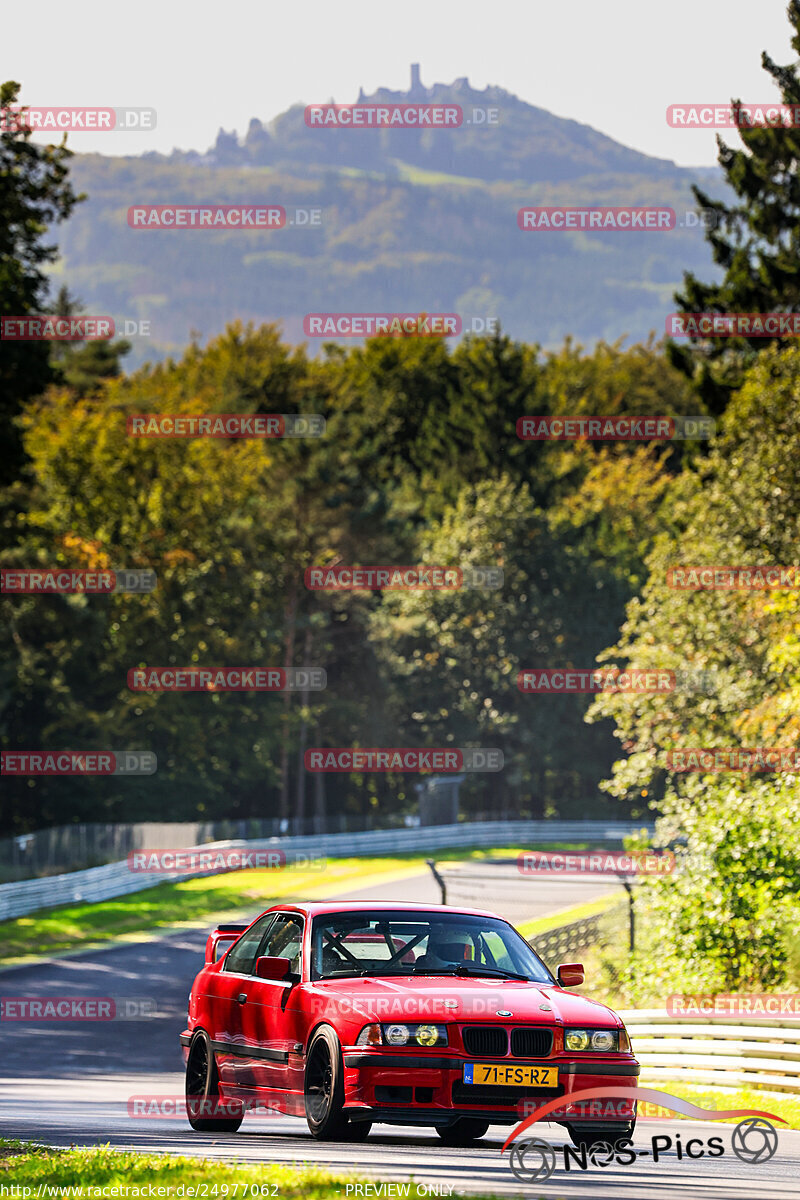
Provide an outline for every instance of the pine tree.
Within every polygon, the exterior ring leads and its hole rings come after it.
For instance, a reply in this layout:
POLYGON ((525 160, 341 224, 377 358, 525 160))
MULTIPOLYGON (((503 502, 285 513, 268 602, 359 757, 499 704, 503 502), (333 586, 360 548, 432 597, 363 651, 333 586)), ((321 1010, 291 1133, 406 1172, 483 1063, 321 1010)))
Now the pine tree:
MULTIPOLYGON (((739 202, 730 205, 710 199, 699 187, 692 188, 699 207, 712 213, 707 234, 715 262, 725 271, 721 284, 704 284, 691 273, 684 273, 684 289, 675 296, 680 313, 751 313, 800 312, 800 125, 751 126, 737 125, 744 148, 734 150, 718 137, 718 161, 739 202)), ((710 412, 718 414, 725 410, 731 391, 739 385, 744 371, 769 344, 787 340, 779 337, 693 337, 682 343, 668 342, 669 359, 694 380, 710 412)), ((781 91, 782 103, 800 112, 800 69, 797 64, 780 67, 764 51, 761 64, 781 91)), ((794 31, 792 47, 800 57, 800 0, 790 0, 787 14, 794 31)), ((740 101, 731 102, 738 109, 740 101)))
MULTIPOLYGON (((57 258, 57 248, 44 242, 46 227, 67 218, 80 197, 73 192, 68 180, 67 161, 72 155, 64 145, 43 146, 30 140, 32 131, 8 119, 0 127, 0 312, 5 316, 25 316, 46 310, 47 280, 42 268, 57 258)), ((28 400, 41 393, 53 379, 49 345, 45 342, 2 340, 0 344, 0 440, 3 450, 0 472, 0 487, 16 480, 22 471, 24 459, 19 432, 14 421, 28 400)), ((0 85, 0 112, 5 113, 17 102, 20 85, 12 81, 0 85)))

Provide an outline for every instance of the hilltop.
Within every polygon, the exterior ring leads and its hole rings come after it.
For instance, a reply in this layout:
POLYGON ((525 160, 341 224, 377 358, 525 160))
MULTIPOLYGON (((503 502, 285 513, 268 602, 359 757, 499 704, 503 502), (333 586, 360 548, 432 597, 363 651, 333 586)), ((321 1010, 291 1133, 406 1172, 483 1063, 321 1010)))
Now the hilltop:
POLYGON ((463 124, 459 129, 309 129, 301 104, 265 123, 253 117, 244 136, 222 131, 208 151, 180 150, 120 158, 77 154, 71 166, 77 188, 89 193, 62 231, 63 275, 89 311, 151 321, 151 337, 136 339, 130 365, 182 350, 194 330, 204 339, 219 332, 228 320, 279 321, 290 341, 304 341, 303 318, 309 312, 455 312, 465 318, 494 319, 514 337, 554 347, 569 333, 585 343, 661 333, 684 268, 711 275, 711 256, 700 227, 687 224, 691 182, 699 181, 715 195, 723 189, 716 170, 692 170, 631 150, 586 125, 552 115, 495 86, 477 91, 465 79, 424 87, 416 70, 408 91, 359 92, 357 103, 452 103, 465 111, 497 109, 497 124, 463 124), (126 223, 127 208, 135 204, 256 203, 320 210, 319 225, 260 231, 131 230, 126 223), (522 233, 515 217, 520 206, 547 204, 669 205, 679 214, 678 227, 668 232, 522 233))

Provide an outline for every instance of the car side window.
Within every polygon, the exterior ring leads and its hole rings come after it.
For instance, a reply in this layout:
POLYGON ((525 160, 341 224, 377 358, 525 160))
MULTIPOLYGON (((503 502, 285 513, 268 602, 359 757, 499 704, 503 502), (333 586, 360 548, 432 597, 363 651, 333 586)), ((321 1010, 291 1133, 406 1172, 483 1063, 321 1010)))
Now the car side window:
POLYGON ((303 936, 303 919, 295 914, 279 914, 268 934, 258 956, 279 956, 289 958, 291 962, 291 971, 295 974, 299 974, 303 936))
POLYGON ((487 932, 482 935, 482 942, 488 954, 484 952, 480 957, 481 962, 509 971, 514 971, 518 969, 517 965, 512 959, 500 935, 495 932, 487 932))
POLYGON ((247 974, 252 972, 259 947, 265 934, 276 918, 274 913, 270 913, 261 918, 247 931, 242 935, 229 951, 225 959, 223 971, 247 974))

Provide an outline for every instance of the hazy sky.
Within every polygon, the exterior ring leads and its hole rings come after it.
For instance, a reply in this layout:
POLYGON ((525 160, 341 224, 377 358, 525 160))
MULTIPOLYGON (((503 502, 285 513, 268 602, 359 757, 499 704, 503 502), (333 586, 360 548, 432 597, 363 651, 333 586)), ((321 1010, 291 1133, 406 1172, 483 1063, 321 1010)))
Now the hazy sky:
POLYGON ((39 0, 34 8, 9 2, 2 20, 0 78, 21 81, 23 103, 47 106, 154 106, 158 111, 158 129, 148 133, 75 133, 68 138, 71 148, 110 154, 208 148, 220 127, 244 133, 253 115, 267 121, 294 102, 355 101, 359 87, 407 87, 410 62, 420 62, 424 84, 467 76, 474 87, 498 84, 529 102, 591 126, 636 149, 686 165, 712 165, 717 159, 713 132, 672 130, 665 125, 665 107, 679 102, 774 101, 778 95, 759 65, 763 48, 782 64, 793 60, 784 0, 673 0, 663 5, 651 0, 457 0, 338 0, 134 0, 129 4, 95 0, 39 0))

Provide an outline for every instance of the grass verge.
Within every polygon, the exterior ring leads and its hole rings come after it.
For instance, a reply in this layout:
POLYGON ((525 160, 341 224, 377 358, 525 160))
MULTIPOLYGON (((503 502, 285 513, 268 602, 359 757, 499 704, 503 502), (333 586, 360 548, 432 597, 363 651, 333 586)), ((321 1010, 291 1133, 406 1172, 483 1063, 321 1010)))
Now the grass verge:
MULTIPOLYGON (((639 1086, 655 1088, 707 1109, 754 1109, 772 1113, 783 1118, 791 1129, 800 1129, 800 1097, 796 1097, 754 1088, 727 1089, 721 1090, 712 1086, 702 1086, 648 1079, 644 1071, 639 1081, 639 1086)), ((740 1118, 728 1118, 724 1123, 737 1123, 740 1118)), ((682 1119, 679 1114, 670 1114, 677 1119, 682 1119)))
MULTIPOLYGON (((247 1200, 251 1197, 278 1197, 282 1200, 327 1200, 345 1195, 345 1186, 353 1181, 353 1177, 338 1176, 312 1166, 284 1166, 216 1161, 212 1164, 202 1159, 118 1151, 106 1146, 87 1148, 53 1149, 36 1144, 0 1139, 0 1187, 16 1186, 31 1190, 17 1193, 22 1199, 35 1196, 39 1185, 53 1187, 82 1187, 85 1197, 111 1196, 113 1187, 125 1187, 119 1194, 124 1197, 148 1196, 152 1187, 164 1188, 162 1196, 204 1199, 247 1200), (104 1193, 90 1189, 107 1188, 104 1193)), ((425 1194, 412 1184, 407 1195, 412 1198, 425 1194)))
POLYGON ((554 914, 533 919, 518 926, 519 932, 529 940, 537 935, 546 933, 551 930, 582 919, 602 913, 617 906, 626 897, 615 894, 611 894, 583 904, 575 906, 554 914))

